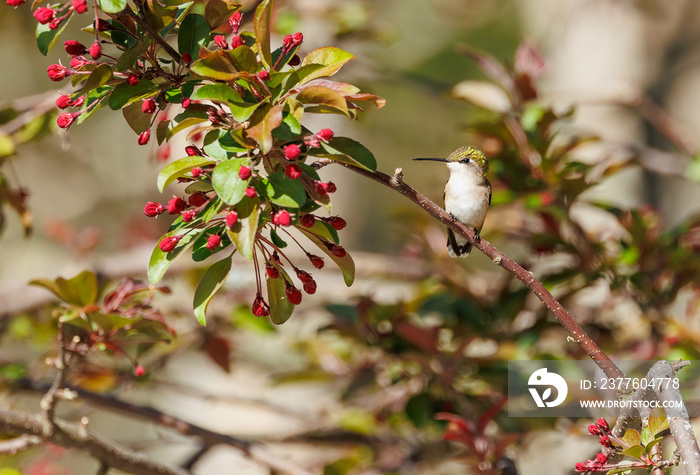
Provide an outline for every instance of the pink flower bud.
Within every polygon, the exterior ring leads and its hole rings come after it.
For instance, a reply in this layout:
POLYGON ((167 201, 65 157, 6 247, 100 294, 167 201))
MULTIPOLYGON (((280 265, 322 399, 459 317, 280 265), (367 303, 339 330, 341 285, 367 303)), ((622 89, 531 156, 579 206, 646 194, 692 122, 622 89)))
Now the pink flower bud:
POLYGON ((138 144, 143 146, 147 144, 150 138, 150 129, 147 129, 138 136, 138 141, 137 139, 138 144))
POLYGON ((196 192, 189 196, 188 201, 189 205, 193 206, 194 207, 199 207, 205 204, 208 200, 207 196, 202 192, 196 192))
POLYGON ((179 197, 173 196, 168 202, 167 210, 170 215, 180 214, 186 209, 187 203, 179 197))
POLYGON ((87 96, 79 96, 78 98, 70 103, 70 106, 75 107, 79 107, 83 105, 85 101, 86 97, 87 96))
POLYGON ((51 8, 47 7, 41 7, 36 10, 33 14, 34 16, 40 24, 46 24, 50 22, 54 19, 55 15, 55 11, 51 8))
POLYGON ((285 168, 285 175, 291 179, 295 179, 299 178, 302 174, 302 170, 299 166, 295 164, 290 164, 292 165, 287 165, 285 168))
POLYGON ((86 12, 87 11, 87 7, 86 0, 73 0, 73 7, 78 14, 81 14, 86 12))
POLYGON ((602 433, 601 429, 596 425, 594 424, 592 424, 588 426, 588 430, 590 434, 595 435, 601 435, 602 433))
POLYGON ((6 0, 6 4, 9 6, 15 7, 15 8, 19 6, 25 2, 27 0, 6 0))
POLYGON ((186 98, 182 101, 181 106, 185 109, 186 109, 190 107, 191 103, 191 99, 187 98, 186 98))
POLYGON ((50 30, 54 30, 58 28, 61 24, 63 20, 62 18, 55 18, 49 22, 49 28, 50 30))
POLYGON ((275 266, 268 264, 266 264, 266 272, 269 278, 274 279, 278 278, 279 276, 279 269, 275 266))
POLYGON ((201 150, 197 147, 193 145, 192 145, 185 147, 186 154, 189 156, 202 156, 202 154, 201 150))
POLYGON ((96 39, 91 46, 90 45, 89 52, 90 56, 95 60, 98 60, 102 55, 100 42, 96 39))
POLYGON ((313 182, 315 190, 319 195, 324 195, 328 194, 328 186, 326 183, 316 180, 313 181, 313 182))
POLYGON ((582 463, 576 463, 575 466, 576 471, 580 472, 584 472, 588 471, 588 468, 586 464, 582 463))
POLYGON ((235 49, 245 44, 243 40, 239 35, 236 35, 231 38, 231 49, 235 49))
POLYGON ((603 417, 599 418, 597 422, 597 426, 604 432, 608 432, 609 430, 609 426, 607 422, 603 417))
POLYGON ((260 317, 265 316, 269 316, 270 312, 269 307, 261 295, 257 294, 252 306, 252 313, 256 316, 260 317))
POLYGON ((201 176, 204 172, 204 170, 200 167, 194 167, 191 171, 192 176, 193 178, 197 178, 201 176))
POLYGON ((217 46, 222 49, 228 49, 228 45, 224 36, 222 35, 217 35, 214 37, 214 41, 217 46))
POLYGON ((129 74, 127 81, 130 86, 135 86, 139 83, 140 79, 137 75, 131 74, 130 76, 129 74))
POLYGON ((157 202, 148 202, 145 206, 144 210, 144 214, 149 217, 153 217, 157 216, 161 214, 165 211, 165 206, 157 202))
POLYGON ((329 218, 326 221, 335 229, 339 231, 345 228, 347 224, 345 220, 344 219, 337 216, 329 218))
POLYGON ((51 80, 57 82, 62 80, 73 73, 69 70, 60 64, 51 64, 47 69, 47 74, 51 80))
POLYGON ((600 444, 605 447, 612 447, 612 444, 610 438, 607 436, 604 435, 600 437, 600 444))
POLYGON ((187 210, 182 213, 182 221, 185 222, 190 222, 194 220, 197 214, 198 213, 194 210, 187 210))
POLYGON ((252 187, 248 187, 245 191, 245 195, 249 198, 253 198, 256 197, 257 194, 254 188, 252 187))
POLYGON ((226 215, 225 222, 228 227, 231 227, 235 225, 238 219, 238 215, 236 211, 231 211, 226 215))
POLYGON ((295 305, 299 305, 302 299, 302 295, 300 291, 295 287, 286 282, 285 293, 289 302, 295 305))
POLYGON ((259 79, 265 82, 269 80, 270 76, 270 75, 269 71, 265 70, 261 70, 257 75, 259 79))
POLYGON ((138 363, 135 367, 134 372, 135 376, 140 377, 141 377, 145 375, 145 370, 143 366, 139 364, 138 363))
POLYGON ((242 18, 241 12, 237 11, 230 17, 228 21, 231 28, 234 34, 237 34, 239 29, 242 18))
POLYGON ((246 166, 241 166, 239 170, 239 178, 242 180, 247 180, 251 177, 252 171, 251 173, 251 168, 246 166))
POLYGON ((71 102, 70 97, 69 95, 62 94, 56 99, 55 104, 59 109, 65 109, 70 106, 71 102))
POLYGON ((289 212, 285 210, 281 210, 273 215, 272 220, 273 224, 279 226, 291 226, 291 216, 289 212))
POLYGON ((145 100, 142 102, 142 112, 148 114, 155 112, 156 108, 156 102, 154 98, 150 98, 145 100))
POLYGON ((175 249, 179 241, 183 236, 179 235, 180 236, 175 236, 167 237, 160 241, 159 248, 164 252, 170 252, 175 249))
POLYGON ((296 34, 290 35, 285 36, 283 40, 283 49, 287 52, 300 45, 303 41, 303 35, 301 32, 297 32, 296 34))
POLYGON ((294 144, 289 144, 291 145, 287 145, 284 149, 284 153, 285 157, 289 160, 297 160, 301 154, 301 150, 298 146, 294 144))
POLYGON ((317 269, 322 269, 324 266, 324 262, 323 258, 320 257, 315 255, 309 255, 309 258, 313 266, 317 269))
POLYGON ((220 246, 221 242, 221 237, 216 234, 212 234, 207 240, 207 242, 206 247, 211 250, 213 250, 220 246))
POLYGON ((321 140, 325 142, 327 142, 333 138, 334 134, 334 133, 331 129, 325 128, 327 129, 323 129, 316 134, 316 135, 320 141, 321 140))
POLYGON ((57 125, 61 128, 66 129, 71 126, 74 121, 81 113, 63 113, 58 116, 57 121, 57 125))
POLYGON ((81 43, 77 41, 73 40, 68 40, 64 42, 64 48, 67 53, 73 56, 80 55, 84 54, 86 51, 86 47, 81 43))
POLYGON ((597 453, 596 456, 595 461, 600 464, 604 464, 607 463, 608 457, 608 455, 604 453, 597 453))
POLYGON ((192 57, 190 53, 184 53, 181 58, 184 63, 189 63, 192 61, 192 57))
POLYGON ((301 225, 307 228, 310 228, 314 226, 315 222, 315 216, 311 214, 305 214, 305 215, 301 217, 300 221, 299 221, 301 225))
POLYGON ((76 70, 80 69, 87 64, 89 64, 89 62, 85 60, 85 58, 81 56, 82 57, 75 57, 71 58, 70 65, 70 67, 76 70))

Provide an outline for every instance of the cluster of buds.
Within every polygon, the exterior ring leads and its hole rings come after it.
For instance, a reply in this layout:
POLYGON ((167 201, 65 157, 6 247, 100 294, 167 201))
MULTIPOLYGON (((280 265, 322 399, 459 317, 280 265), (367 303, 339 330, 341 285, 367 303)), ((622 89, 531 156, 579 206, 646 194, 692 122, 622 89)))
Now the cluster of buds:
MULTIPOLYGON (((603 418, 599 418, 597 422, 588 426, 588 431, 591 435, 598 436, 601 446, 609 450, 613 447, 611 440, 612 435, 608 422, 603 418)), ((575 469, 580 472, 602 471, 606 471, 610 468, 606 466, 609 454, 602 452, 596 454, 595 459, 590 459, 585 462, 575 464, 575 469)))
MULTIPOLYGON (((293 34, 285 36, 283 40, 281 52, 273 67, 274 70, 278 70, 279 67, 283 66, 282 59, 293 54, 303 41, 303 35, 300 31, 293 34)), ((301 61, 298 55, 294 54, 287 62, 290 66, 298 66, 301 62, 301 61)))
MULTIPOLYGON (((55 30, 75 12, 81 14, 87 12, 87 5, 86 0, 73 0, 57 7, 40 7, 35 10, 33 14, 37 21, 43 25, 48 25, 51 30, 55 30)), ((6 4, 12 6, 17 7, 27 0, 6 0, 6 4)))

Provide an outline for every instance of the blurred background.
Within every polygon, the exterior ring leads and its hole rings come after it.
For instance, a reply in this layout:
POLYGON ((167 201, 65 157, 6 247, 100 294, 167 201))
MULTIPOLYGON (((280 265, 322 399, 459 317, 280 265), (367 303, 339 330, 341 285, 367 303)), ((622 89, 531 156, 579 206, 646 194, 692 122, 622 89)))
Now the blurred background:
MULTIPOLYGON (((384 109, 369 108, 353 123, 335 116, 309 116, 308 129, 332 128, 337 134, 355 138, 372 150, 383 173, 402 167, 405 181, 440 204, 448 171, 440 165, 412 162, 411 157, 443 157, 465 143, 483 148, 497 171, 509 166, 498 158, 506 145, 476 131, 472 125, 502 107, 504 95, 481 86, 488 78, 464 52, 465 45, 488 53, 509 67, 524 38, 539 50, 546 64, 537 80, 537 101, 558 112, 576 107, 567 127, 599 139, 571 153, 584 163, 619 163, 620 170, 585 191, 585 200, 604 202, 623 210, 645 205, 655 210, 659 233, 691 218, 700 208, 700 161, 696 158, 700 128, 700 3, 689 0, 573 0, 562 2, 543 0, 431 0, 278 0, 275 4, 276 39, 299 30, 305 34, 301 54, 331 44, 352 52, 358 58, 345 66, 339 78, 387 99, 384 109)), ((469 290, 452 290, 456 298, 479 298, 490 303, 489 291, 504 284, 505 274, 477 251, 467 261, 445 264, 444 231, 401 196, 338 167, 326 167, 321 174, 338 184, 332 210, 349 222, 340 238, 356 259, 358 275, 355 286, 347 290, 333 268, 317 274, 319 290, 285 327, 259 330, 223 329, 214 325, 230 346, 228 373, 202 352, 182 344, 158 370, 156 389, 128 384, 130 400, 151 404, 211 429, 279 442, 277 448, 302 463, 319 465, 352 452, 359 460, 369 456, 341 443, 324 452, 277 440, 293 434, 339 425, 369 431, 364 412, 345 404, 340 395, 344 386, 328 374, 342 375, 347 368, 337 353, 342 342, 317 332, 330 322, 327 304, 354 305, 359 296, 384 307, 409 302, 442 280, 467 279, 469 290)), ((144 279, 149 252, 170 223, 146 218, 141 211, 146 201, 167 201, 174 191, 158 194, 154 180, 166 157, 180 158, 182 146, 174 142, 170 150, 140 145, 120 114, 102 110, 86 123, 22 146, 4 167, 7 178, 28 190, 35 231, 26 238, 15 214, 7 211, 0 249, 0 314, 16 314, 50 299, 47 292, 25 286, 30 279, 73 275, 86 268, 113 278, 125 275, 144 279)), ((28 97, 53 103, 56 87, 68 93, 65 83, 52 83, 46 76, 47 65, 70 59, 59 45, 45 58, 37 50, 34 38, 35 20, 26 7, 0 9, 0 62, 7 70, 0 77, 0 107, 28 97)), ((637 350, 644 341, 662 342, 683 332, 700 333, 695 313, 679 313, 674 329, 659 333, 644 307, 605 299, 610 294, 593 284, 577 295, 572 313, 585 316, 614 309, 630 330, 604 341, 626 341, 637 350)), ((572 429, 572 421, 560 421, 546 430, 531 432, 514 455, 522 474, 542 472, 538 448, 545 444, 557 450, 556 469, 547 473, 564 473, 587 456, 581 447, 597 445, 572 429)), ((512 236, 528 222, 526 211, 503 200, 492 207, 482 234, 518 261, 532 258, 532 247, 512 236)), ((199 270, 184 261, 165 281, 175 292, 163 299, 161 307, 178 315, 173 324, 178 331, 192 330, 188 311, 199 270)), ((216 298, 212 308, 225 321, 239 322, 253 292, 249 263, 239 258, 225 295, 216 298)), ((115 423, 123 424, 119 437, 162 457, 183 441, 166 437, 169 447, 160 447, 157 427, 145 434, 139 424, 103 415, 95 427, 112 431, 115 423)), ((218 449, 197 465, 199 473, 227 473, 233 465, 239 473, 269 473, 230 450, 218 449)), ((606 215, 583 204, 568 209, 587 234, 603 240, 621 235, 606 215)), ((0 347, 1 358, 13 360, 17 352, 43 353, 39 343, 23 347, 32 325, 19 319, 0 347)), ((90 473, 90 460, 64 462, 66 473, 90 473)), ((83 18, 75 18, 64 34, 65 39, 80 37, 83 18)), ((542 311, 530 301, 517 312, 521 325, 528 315, 542 311)), ((459 464, 444 463, 430 473, 463 473, 459 464)), ((249 29, 255 2, 243 2, 244 29, 249 29)), ((562 333, 539 335, 560 350, 562 333)), ((505 181, 492 180, 496 194, 509 191, 505 181)), ((37 404, 29 396, 7 404, 37 404)), ((633 356, 650 357, 659 353, 639 351, 633 356)))

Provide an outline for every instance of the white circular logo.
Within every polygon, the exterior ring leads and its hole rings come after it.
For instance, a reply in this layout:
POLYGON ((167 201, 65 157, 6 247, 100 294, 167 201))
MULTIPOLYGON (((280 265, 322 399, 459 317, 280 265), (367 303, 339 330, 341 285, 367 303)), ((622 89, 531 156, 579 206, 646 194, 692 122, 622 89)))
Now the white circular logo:
POLYGON ((541 368, 532 373, 528 381, 528 386, 534 386, 543 387, 541 395, 537 388, 530 387, 529 390, 538 407, 555 407, 560 405, 565 399, 568 393, 568 387, 566 381, 559 374, 547 371, 547 368, 541 368), (552 401, 548 401, 552 396, 552 386, 557 390, 557 397, 552 401))

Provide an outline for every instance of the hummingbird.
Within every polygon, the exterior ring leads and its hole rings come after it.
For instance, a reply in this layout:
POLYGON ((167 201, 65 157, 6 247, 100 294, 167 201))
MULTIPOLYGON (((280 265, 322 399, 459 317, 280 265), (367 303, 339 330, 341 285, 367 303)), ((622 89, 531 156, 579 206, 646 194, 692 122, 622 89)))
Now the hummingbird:
MULTIPOLYGON (((486 176, 489 169, 489 163, 483 152, 476 148, 469 146, 464 146, 449 154, 447 158, 417 158, 413 160, 425 160, 445 162, 450 172, 450 176, 445 186, 444 193, 445 210, 455 219, 473 230, 477 239, 483 226, 492 195, 492 187, 486 176)), ((472 249, 472 244, 460 236, 456 236, 452 230, 448 228, 447 250, 450 257, 467 257, 472 249)))

